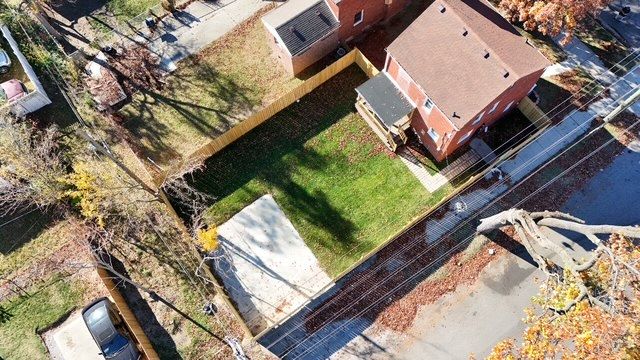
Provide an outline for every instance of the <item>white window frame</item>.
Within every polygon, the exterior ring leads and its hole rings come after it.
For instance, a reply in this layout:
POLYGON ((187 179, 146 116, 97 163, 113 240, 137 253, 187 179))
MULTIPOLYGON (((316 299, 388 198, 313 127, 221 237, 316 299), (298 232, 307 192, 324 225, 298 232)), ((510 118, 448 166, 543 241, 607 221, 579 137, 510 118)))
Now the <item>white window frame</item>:
POLYGON ((459 139, 457 143, 460 144, 466 141, 472 134, 474 130, 472 129, 473 130, 469 130, 463 137, 459 139))
POLYGON ((529 94, 531 93, 536 89, 537 85, 538 84, 534 84, 528 93, 529 94))
POLYGON ((433 101, 428 97, 427 97, 424 103, 424 108, 429 112, 433 109, 434 105, 433 101))
POLYGON ((354 15, 354 21, 353 25, 354 27, 360 24, 364 21, 364 9, 362 9, 354 15), (360 15, 360 20, 356 21, 355 20, 355 16, 359 15, 358 14, 360 15))
POLYGON ((482 119, 485 113, 485 111, 481 112, 483 113, 480 113, 476 119, 472 124, 472 125, 476 125, 481 122, 482 119))
POLYGON ((440 137, 440 136, 435 130, 435 129, 430 127, 427 132, 427 133, 434 142, 436 143, 439 141, 440 137))
POLYGON ((503 113, 505 113, 510 110, 513 105, 514 105, 515 101, 512 101, 504 108, 503 113))
POLYGON ((491 110, 490 109, 489 114, 494 113, 492 112, 496 112, 495 111, 499 105, 501 101, 497 101, 493 106, 491 110))

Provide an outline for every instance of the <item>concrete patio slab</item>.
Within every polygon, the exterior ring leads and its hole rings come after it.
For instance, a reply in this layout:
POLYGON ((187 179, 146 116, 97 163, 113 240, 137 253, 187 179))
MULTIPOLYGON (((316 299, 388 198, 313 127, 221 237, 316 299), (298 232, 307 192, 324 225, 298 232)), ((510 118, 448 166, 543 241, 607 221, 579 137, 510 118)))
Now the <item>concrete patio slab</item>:
POLYGON ((44 334, 45 341, 51 357, 54 360, 75 360, 79 359, 88 360, 104 360, 104 356, 100 355, 101 351, 91 336, 82 318, 80 311, 74 313, 65 321, 60 325, 44 334))
POLYGON ((217 271, 244 319, 254 334, 279 321, 311 299, 317 293, 333 283, 331 278, 326 274, 313 254, 271 195, 265 195, 238 213, 218 229, 221 248, 216 253, 216 261, 217 271))

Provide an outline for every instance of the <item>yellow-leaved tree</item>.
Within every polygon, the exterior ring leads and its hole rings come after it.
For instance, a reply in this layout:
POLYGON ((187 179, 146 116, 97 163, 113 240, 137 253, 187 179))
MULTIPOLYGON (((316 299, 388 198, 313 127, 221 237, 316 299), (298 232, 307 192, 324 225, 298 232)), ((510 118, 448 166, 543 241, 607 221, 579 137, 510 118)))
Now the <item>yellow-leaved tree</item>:
POLYGON ((606 6, 612 2, 612 0, 500 0, 499 6, 510 20, 516 22, 521 22, 527 30, 536 30, 545 35, 554 36, 558 35, 564 32, 566 35, 563 40, 564 44, 570 42, 574 31, 577 26, 589 16, 596 16, 606 6))
POLYGON ((103 206, 106 196, 105 192, 98 183, 96 176, 90 172, 88 166, 83 163, 74 165, 72 173, 66 175, 59 180, 70 187, 62 195, 71 201, 73 205, 77 206, 84 217, 91 220, 95 220, 100 227, 104 228, 105 224, 105 216, 103 206))
POLYGON ((522 210, 510 210, 482 220, 477 231, 486 233, 507 224, 514 226, 519 240, 538 264, 540 269, 548 275, 531 307, 526 309, 524 321, 527 327, 522 336, 522 343, 517 345, 515 339, 507 339, 496 345, 488 358, 492 360, 513 359, 640 359, 640 270, 640 228, 603 225, 587 225, 581 220, 566 214, 555 212, 528 213, 522 210), (585 259, 576 259, 563 244, 540 231, 540 226, 577 232, 587 237, 596 246, 585 259), (610 234, 609 239, 601 240, 596 234, 610 234), (563 260, 556 264, 552 258, 563 260))
POLYGON ((217 227, 215 225, 207 229, 202 229, 198 230, 198 239, 201 245, 205 252, 209 253, 215 251, 219 245, 217 237, 218 235, 217 227))

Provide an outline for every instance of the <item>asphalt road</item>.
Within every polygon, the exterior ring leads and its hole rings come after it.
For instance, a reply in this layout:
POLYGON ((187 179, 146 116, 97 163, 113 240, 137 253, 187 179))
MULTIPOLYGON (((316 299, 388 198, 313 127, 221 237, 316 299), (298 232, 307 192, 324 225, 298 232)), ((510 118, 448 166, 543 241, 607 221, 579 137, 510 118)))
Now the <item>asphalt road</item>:
POLYGON ((612 164, 593 178, 579 191, 574 194, 565 205, 563 210, 583 219, 588 223, 595 224, 631 225, 640 224, 640 141, 633 148, 638 151, 627 150, 615 159, 612 164))
MULTIPOLYGON (((533 279, 542 275, 533 266, 514 255, 510 254, 492 263, 485 269, 477 282, 470 287, 460 289, 436 303, 423 308, 409 333, 409 338, 397 347, 385 349, 389 358, 410 359, 467 359, 472 352, 480 358, 487 356, 495 343, 504 338, 518 338, 525 326, 520 320, 523 315, 522 310, 530 304, 530 297, 538 291, 533 279)), ((567 201, 562 209, 592 224, 640 225, 640 141, 638 141, 620 155, 606 168, 592 178, 567 201)))
POLYGON ((640 1, 636 0, 617 0, 611 5, 613 6, 607 8, 601 13, 600 18, 608 27, 616 31, 621 36, 622 36, 629 46, 636 48, 640 48, 640 1), (622 4, 630 7, 631 11, 625 18, 615 16, 616 15, 622 4))

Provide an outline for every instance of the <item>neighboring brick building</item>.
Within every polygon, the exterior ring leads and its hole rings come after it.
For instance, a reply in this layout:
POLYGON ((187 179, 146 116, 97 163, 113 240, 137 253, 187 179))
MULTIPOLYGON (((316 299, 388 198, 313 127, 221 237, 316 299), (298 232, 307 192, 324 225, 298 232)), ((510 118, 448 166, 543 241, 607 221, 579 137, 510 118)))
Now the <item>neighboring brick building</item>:
POLYGON ((341 42, 348 41, 378 22, 387 20, 402 10, 410 0, 289 0, 263 17, 262 21, 267 31, 268 39, 274 53, 279 59, 290 74, 295 75, 336 49, 341 42))
POLYGON ((531 91, 549 63, 547 59, 524 38, 485 0, 436 0, 388 47, 385 67, 380 74, 358 88, 357 109, 391 150, 406 142, 408 129, 412 128, 421 142, 439 162, 469 140, 477 130, 484 126, 489 126, 513 108, 531 91))

